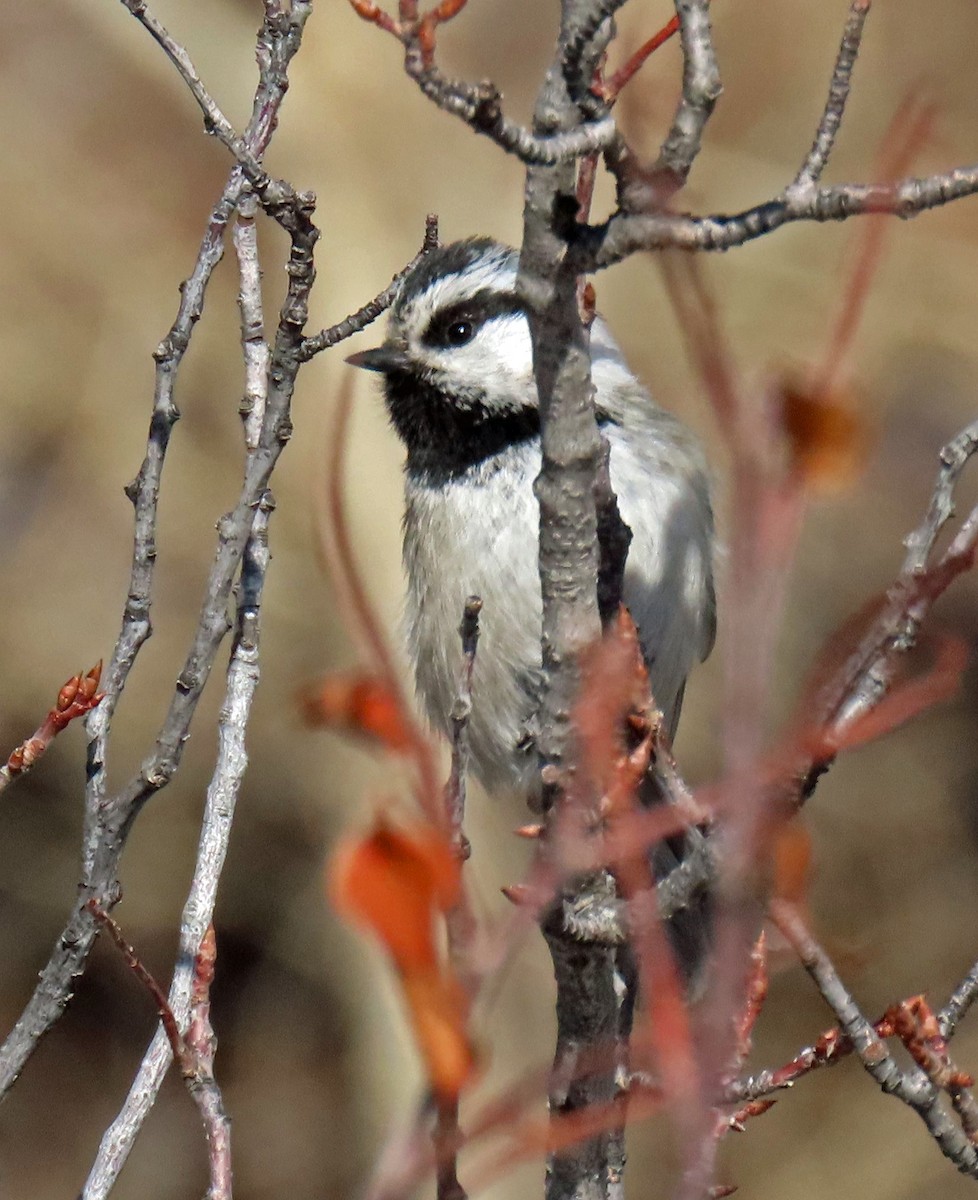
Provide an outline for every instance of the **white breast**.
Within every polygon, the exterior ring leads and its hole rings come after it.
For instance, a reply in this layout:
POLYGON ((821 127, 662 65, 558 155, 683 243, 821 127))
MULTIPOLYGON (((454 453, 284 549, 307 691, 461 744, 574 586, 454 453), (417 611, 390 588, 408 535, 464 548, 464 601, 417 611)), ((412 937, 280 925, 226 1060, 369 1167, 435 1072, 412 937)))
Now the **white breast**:
MULTIPOLYGON (((495 470, 483 469, 478 483, 470 477, 434 488, 407 479, 404 560, 408 576, 407 633, 419 695, 434 726, 448 733, 462 655, 458 627, 466 597, 475 593, 483 599, 480 642, 474 673, 470 738, 475 771, 488 790, 530 787, 536 770, 536 757, 526 735, 539 698, 541 606, 537 560, 538 506, 531 487, 541 465, 537 442, 507 450, 495 470)), ((657 703, 674 726, 685 678, 694 662, 707 652, 712 634, 711 519, 702 464, 689 436, 673 419, 656 410, 644 412, 626 437, 622 429, 610 424, 612 482, 633 535, 623 596, 638 626, 657 703)))

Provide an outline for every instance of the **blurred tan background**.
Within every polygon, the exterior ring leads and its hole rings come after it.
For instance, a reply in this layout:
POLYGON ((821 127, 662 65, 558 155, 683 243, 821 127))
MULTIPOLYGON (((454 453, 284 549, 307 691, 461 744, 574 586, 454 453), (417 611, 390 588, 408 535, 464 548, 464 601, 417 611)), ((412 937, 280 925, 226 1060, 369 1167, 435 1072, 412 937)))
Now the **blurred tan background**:
MULTIPOLYGON (((116 0, 0 2, 0 136, 4 205, 0 236, 0 664, 0 746, 11 747, 32 730, 66 675, 110 653, 126 592, 132 511, 121 490, 140 464, 152 392, 151 352, 166 329, 228 162, 167 62, 116 0)), ((328 913, 320 885, 330 844, 392 789, 389 769, 336 737, 304 731, 297 718, 296 687, 354 658, 313 551, 313 508, 343 351, 323 356, 300 375, 294 437, 277 472, 261 685, 250 734, 251 760, 219 902, 218 1071, 233 1118, 239 1200, 355 1197, 385 1132, 410 1112, 421 1082, 381 958, 328 913)), ((879 436, 864 480, 843 498, 816 507, 802 541, 776 679, 777 709, 785 712, 821 638, 890 578, 929 494, 938 447, 974 414, 978 392, 978 201, 894 226, 857 346, 854 376, 879 436)), ((522 172, 493 147, 429 106, 400 72, 397 47, 338 0, 316 3, 269 166, 320 197, 319 279, 314 324, 331 323, 373 295, 417 248, 426 211, 438 211, 446 240, 476 232, 519 239, 522 172)), ((939 1002, 977 954, 978 675, 971 668, 962 699, 834 768, 807 813, 817 849, 813 915, 868 1012, 924 988, 939 1002)), ((146 753, 194 625, 218 519, 238 490, 240 367, 233 262, 224 262, 179 380, 180 409, 163 491, 155 629, 119 710, 111 769, 120 782, 146 753)), ((687 199, 699 211, 728 211, 771 196, 791 177, 810 143, 845 15, 845 0, 716 0, 715 23, 725 90, 687 199)), ((71 1009, 0 1110, 0 1196, 7 1200, 75 1197, 154 1026, 147 1000, 111 952, 101 947, 71 1009)), ((727 1149, 725 1173, 747 1197, 925 1200, 971 1194, 915 1121, 850 1063, 804 1082, 727 1149)), ((918 164, 922 171, 978 159, 978 99, 973 84, 978 11, 970 0, 888 0, 874 9, 831 179, 866 177, 888 120, 910 87, 941 103, 937 134, 918 164)), ((0 804, 0 1021, 6 1033, 26 1000, 75 892, 84 769, 82 732, 74 728, 0 804)), ((852 252, 854 227, 798 227, 704 264, 746 374, 810 362, 820 351, 852 252)), ((214 672, 179 778, 140 818, 124 861, 121 922, 152 968, 168 977, 213 751, 221 671, 214 672)), ((514 115, 526 116, 549 53, 557 3, 476 0, 441 38, 443 66, 469 79, 494 78, 514 115)), ((399 606, 399 452, 368 382, 360 381, 348 491, 357 545, 378 607, 393 629, 399 606)), ((712 442, 714 435, 651 259, 637 259, 597 280, 599 303, 651 388, 712 442)), ((187 46, 216 98, 240 127, 249 108, 256 0, 159 0, 154 11, 187 46)), ((171 1077, 116 1192, 121 1200, 174 1200, 203 1192, 203 1142, 191 1102, 171 1077)), ((530 945, 479 1027, 492 1053, 489 1089, 546 1060, 551 1039, 546 955, 530 945)), ((758 1066, 784 1061, 831 1022, 800 970, 777 976, 755 1054, 758 1066)), ((519 812, 491 812, 473 802, 473 876, 483 910, 499 911, 498 885, 517 877, 525 852, 508 833, 519 812)), ((649 153, 664 129, 678 76, 678 48, 670 44, 649 68, 626 112, 629 134, 649 153)), ((715 766, 717 661, 691 682, 679 753, 689 776, 703 780, 715 766)), ((630 1196, 661 1195, 662 1129, 633 1134, 630 1196)), ((628 48, 668 18, 667 0, 632 0, 621 26, 628 48)), ((978 623, 971 580, 940 607, 940 620, 973 641, 978 623)), ((533 1164, 493 1184, 490 1200, 529 1200, 540 1195, 541 1166, 533 1164)), ((281 293, 283 237, 263 231, 268 310, 281 293)), ((978 1069, 978 1018, 955 1043, 962 1066, 978 1069)))

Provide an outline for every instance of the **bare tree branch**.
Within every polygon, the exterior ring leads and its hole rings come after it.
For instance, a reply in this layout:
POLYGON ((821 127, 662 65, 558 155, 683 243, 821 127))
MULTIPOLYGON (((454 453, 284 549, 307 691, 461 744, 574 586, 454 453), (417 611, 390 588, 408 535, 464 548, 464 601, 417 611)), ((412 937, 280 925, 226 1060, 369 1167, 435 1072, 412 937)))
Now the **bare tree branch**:
POLYGON ((160 1033, 168 1043, 172 1059, 176 1059, 189 1092, 201 1115, 209 1150, 210 1184, 205 1200, 231 1200, 232 1168, 231 1163, 230 1123, 225 1110, 222 1095, 212 1070, 216 1045, 209 1019, 209 992, 214 973, 216 954, 216 938, 211 924, 193 962, 192 1018, 185 1033, 181 1031, 177 1018, 160 986, 125 939, 119 925, 92 899, 87 907, 100 926, 106 929, 126 960, 130 968, 152 997, 161 1019, 160 1033))
POLYGON ((681 97, 672 124, 653 169, 653 174, 669 173, 678 188, 684 185, 694 162, 701 149, 703 133, 722 89, 712 37, 709 15, 709 0, 675 0, 683 58, 683 76, 681 97))
MULTIPOLYGON (((218 885, 226 856, 239 789, 247 764, 245 735, 254 694, 259 680, 259 648, 261 597, 269 559, 267 530, 274 503, 267 491, 260 501, 243 561, 238 593, 236 635, 228 670, 225 696, 218 728, 218 758, 207 794, 194 875, 182 915, 178 956, 167 1002, 178 1030, 185 1031, 191 1018, 195 965, 208 929, 212 924, 218 885)), ((83 1192, 83 1200, 100 1200, 107 1196, 127 1160, 135 1140, 156 1099, 172 1057, 172 1038, 163 1028, 153 1036, 122 1109, 105 1133, 83 1192)))
POLYGON ((453 17, 465 6, 465 0, 443 0, 424 15, 397 20, 369 0, 350 0, 351 5, 360 16, 395 36, 405 48, 405 72, 437 107, 461 119, 476 132, 485 136, 526 164, 556 166, 605 148, 617 138, 617 130, 613 119, 602 118, 590 124, 559 131, 530 131, 506 118, 502 112, 500 91, 488 81, 475 85, 447 78, 434 63, 434 28, 453 17))
POLYGON ((845 27, 824 111, 811 149, 791 186, 797 188, 804 188, 818 182, 833 150, 850 91, 852 73, 859 50, 866 18, 869 12, 871 0, 854 0, 845 27))
POLYGON ((130 13, 146 28, 174 65, 203 113, 205 130, 216 137, 228 148, 244 169, 249 179, 258 186, 268 181, 268 177, 247 139, 239 136, 232 125, 205 87, 186 49, 172 37, 143 0, 120 0, 130 13))
POLYGON ((334 325, 304 339, 301 351, 302 360, 307 361, 322 351, 332 347, 366 328, 383 314, 393 302, 403 279, 411 272, 425 254, 437 247, 439 238, 437 214, 428 214, 423 242, 419 252, 392 279, 389 285, 359 309, 334 325))
POLYGON ((965 1131, 955 1126, 941 1106, 939 1090, 925 1074, 913 1079, 900 1069, 871 1024, 861 1012, 839 977, 827 954, 810 934, 796 909, 780 900, 772 904, 771 915, 780 930, 795 950, 826 1002, 834 1013, 842 1030, 850 1040, 864 1067, 885 1093, 894 1095, 918 1114, 945 1156, 964 1174, 978 1179, 978 1152, 965 1131))
MULTIPOLYGON (((169 438, 178 413, 173 397, 175 376, 203 306, 206 285, 223 252, 223 234, 245 183, 238 166, 212 214, 193 272, 183 288, 176 322, 156 353, 157 375, 147 454, 135 482, 126 490, 135 507, 135 535, 130 587, 120 635, 105 675, 106 698, 89 718, 90 748, 80 894, 31 999, 0 1051, 0 1096, 13 1084, 38 1041, 63 1013, 93 944, 95 923, 86 905, 90 898, 108 910, 118 899, 117 869, 131 826, 146 800, 166 785, 178 767, 189 727, 219 647, 229 627, 228 601, 269 477, 291 432, 289 413, 314 270, 311 256, 318 233, 310 220, 313 198, 272 189, 261 200, 290 236, 289 284, 270 365, 268 404, 258 446, 248 464, 237 506, 219 522, 218 544, 197 629, 154 751, 126 786, 112 798, 106 795, 105 761, 112 717, 134 660, 151 631, 149 612, 156 552, 156 515, 161 476, 169 438)), ((260 77, 246 139, 251 153, 259 157, 267 146, 287 87, 287 68, 298 47, 311 5, 305 0, 295 0, 286 16, 270 0, 258 40, 260 77)))

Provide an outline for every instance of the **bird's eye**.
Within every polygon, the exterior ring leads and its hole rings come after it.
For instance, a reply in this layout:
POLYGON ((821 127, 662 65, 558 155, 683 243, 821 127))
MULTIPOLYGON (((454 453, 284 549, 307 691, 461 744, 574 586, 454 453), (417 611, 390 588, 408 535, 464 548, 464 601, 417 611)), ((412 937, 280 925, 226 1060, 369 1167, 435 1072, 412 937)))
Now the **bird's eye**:
POLYGON ((460 347, 470 342, 475 335, 475 324, 469 320, 457 320, 448 326, 445 332, 445 337, 447 344, 453 347, 460 347))

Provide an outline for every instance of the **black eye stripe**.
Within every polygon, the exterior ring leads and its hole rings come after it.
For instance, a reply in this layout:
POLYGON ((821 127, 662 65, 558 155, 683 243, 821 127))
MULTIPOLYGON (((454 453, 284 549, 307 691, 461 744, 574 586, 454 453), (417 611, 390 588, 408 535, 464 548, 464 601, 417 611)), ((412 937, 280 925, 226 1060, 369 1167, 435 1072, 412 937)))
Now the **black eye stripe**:
POLYGON ((476 331, 489 320, 495 317, 523 313, 524 306, 514 293, 483 289, 466 298, 447 305, 434 314, 421 339, 425 345, 446 349, 454 344, 449 334, 453 327, 463 323, 470 324, 476 331))

